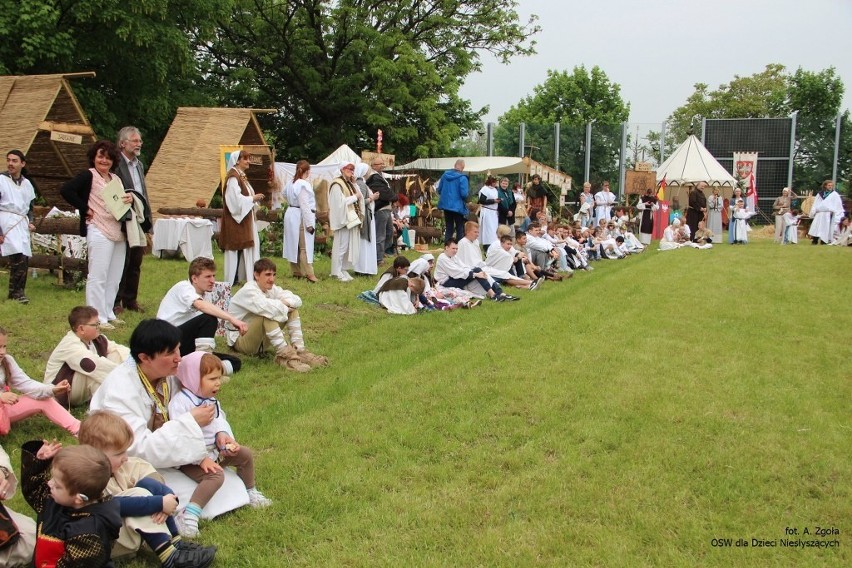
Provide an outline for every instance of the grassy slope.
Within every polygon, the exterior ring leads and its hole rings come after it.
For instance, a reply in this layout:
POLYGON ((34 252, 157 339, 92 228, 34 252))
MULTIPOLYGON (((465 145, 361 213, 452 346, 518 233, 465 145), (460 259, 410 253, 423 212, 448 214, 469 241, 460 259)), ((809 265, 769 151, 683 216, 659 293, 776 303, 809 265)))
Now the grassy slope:
MULTIPOLYGON (((242 510, 203 526, 203 542, 220 545, 218 566, 333 565, 847 565, 850 561, 850 400, 848 283, 852 274, 850 251, 806 245, 780 247, 764 241, 741 247, 718 246, 711 251, 650 252, 624 261, 597 263, 597 270, 563 283, 550 283, 513 304, 488 304, 476 310, 391 318, 353 298, 368 282, 307 284, 285 280, 307 303, 302 315, 309 346, 333 359, 332 367, 303 376, 282 373, 269 360, 249 361, 221 396, 240 439, 258 453, 259 485, 277 503, 265 511, 242 510), (785 527, 838 526, 840 550, 713 549, 712 537, 782 539, 785 527)), ((30 307, 0 303, 0 321, 14 332, 8 349, 31 375, 39 376, 51 347, 64 331, 62 319, 83 294, 56 290, 47 277, 29 283, 30 307)), ((171 283, 184 275, 185 262, 145 259, 143 304, 153 307, 171 283)), ((17 425, 3 443, 16 465, 21 441, 59 431, 38 418, 17 425)), ((114 339, 127 341, 129 329, 114 333, 114 339)), ((156 565, 149 556, 130 565, 156 565)), ((318 274, 328 273, 327 261, 318 263, 318 274)), ((18 496, 12 506, 26 512, 18 496)))

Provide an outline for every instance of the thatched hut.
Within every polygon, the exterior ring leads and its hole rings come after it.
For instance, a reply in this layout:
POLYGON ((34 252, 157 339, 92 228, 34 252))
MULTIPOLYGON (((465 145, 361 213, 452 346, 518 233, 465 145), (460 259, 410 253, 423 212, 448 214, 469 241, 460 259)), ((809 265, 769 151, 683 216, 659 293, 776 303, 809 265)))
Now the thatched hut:
POLYGON ((86 151, 96 138, 90 124, 72 90, 69 79, 95 76, 94 72, 45 75, 15 76, 0 76, 0 139, 3 153, 13 149, 19 149, 27 155, 27 167, 38 188, 38 192, 50 206, 69 209, 69 205, 60 197, 59 188, 63 183, 87 167, 86 151))
POLYGON ((268 204, 271 192, 268 173, 274 161, 274 154, 267 144, 265 138, 256 118, 256 113, 275 112, 272 109, 216 108, 180 107, 176 116, 146 176, 146 181, 150 204, 155 216, 160 208, 195 208, 198 201, 209 202, 221 184, 221 157, 226 149, 241 146, 253 154, 252 164, 247 173, 249 181, 256 192, 265 194, 268 204))

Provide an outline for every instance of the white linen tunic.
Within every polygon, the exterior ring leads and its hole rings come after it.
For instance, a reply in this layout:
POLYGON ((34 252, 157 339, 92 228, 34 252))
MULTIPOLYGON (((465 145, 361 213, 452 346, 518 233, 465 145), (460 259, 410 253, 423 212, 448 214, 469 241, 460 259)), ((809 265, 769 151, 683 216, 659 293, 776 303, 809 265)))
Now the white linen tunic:
MULTIPOLYGON (((479 213, 480 233, 480 240, 483 246, 487 246, 497 240, 498 214, 498 206, 496 202, 489 204, 481 204, 479 213)), ((484 186, 479 190, 479 195, 489 199, 498 199, 498 192, 496 187, 488 186, 484 186)))
POLYGON ((316 199, 314 191, 311 185, 307 180, 302 179, 286 186, 285 191, 285 196, 289 205, 284 215, 284 244, 283 257, 293 264, 299 263, 298 254, 299 235, 300 230, 304 235, 307 264, 313 264, 314 250, 314 234, 304 231, 304 227, 316 227, 316 199))
POLYGON ((27 217, 31 203, 35 198, 35 193, 32 185, 27 179, 22 177, 20 185, 16 184, 9 175, 0 175, 0 228, 6 239, 0 247, 0 255, 7 256, 20 253, 28 257, 32 257, 31 238, 29 228, 29 221, 27 217))

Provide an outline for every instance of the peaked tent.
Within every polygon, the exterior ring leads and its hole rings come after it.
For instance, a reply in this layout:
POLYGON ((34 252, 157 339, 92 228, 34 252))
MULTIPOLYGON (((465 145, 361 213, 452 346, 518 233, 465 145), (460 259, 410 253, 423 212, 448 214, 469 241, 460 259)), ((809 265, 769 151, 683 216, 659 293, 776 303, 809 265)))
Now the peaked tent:
POLYGON ((0 137, 5 152, 14 149, 21 150, 27 157, 27 168, 41 195, 48 205, 66 209, 71 208, 59 195, 59 189, 63 183, 88 166, 86 151, 97 138, 70 85, 69 79, 96 76, 91 72, 77 73, 0 77, 0 137))
POLYGON ((690 135, 657 170, 656 179, 658 184, 665 177, 667 185, 666 198, 670 200, 675 196, 680 197, 686 195, 681 190, 684 186, 688 186, 704 181, 711 187, 720 186, 724 189, 724 196, 729 197, 737 183, 735 178, 714 158, 695 135, 690 135))
POLYGON ((197 201, 202 200, 208 203, 221 184, 220 171, 223 146, 242 146, 249 150, 257 160, 253 161, 247 173, 248 180, 257 193, 264 193, 268 202, 270 195, 267 172, 275 157, 267 144, 261 128, 256 119, 256 113, 275 112, 269 109, 180 107, 146 176, 150 205, 155 217, 159 208, 168 207, 195 207, 197 201))

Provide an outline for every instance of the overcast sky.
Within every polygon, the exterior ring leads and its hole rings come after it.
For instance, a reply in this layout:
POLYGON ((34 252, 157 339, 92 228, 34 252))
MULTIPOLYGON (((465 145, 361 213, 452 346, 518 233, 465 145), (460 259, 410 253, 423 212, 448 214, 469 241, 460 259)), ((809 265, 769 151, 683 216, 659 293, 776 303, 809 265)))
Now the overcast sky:
POLYGON ((542 31, 537 36, 537 55, 515 59, 507 66, 489 56, 483 57, 483 71, 470 75, 459 93, 471 101, 475 110, 487 105, 491 107, 484 120, 492 122, 545 81, 547 69, 572 71, 575 66, 600 67, 612 82, 620 85, 622 98, 630 104, 630 122, 661 123, 692 94, 694 83, 705 82, 713 89, 732 80, 735 75, 748 76, 761 71, 770 63, 781 63, 791 73, 799 67, 816 72, 833 65, 846 87, 843 108, 849 109, 852 102, 852 0, 519 0, 518 12, 523 22, 532 14, 538 15, 542 31))

